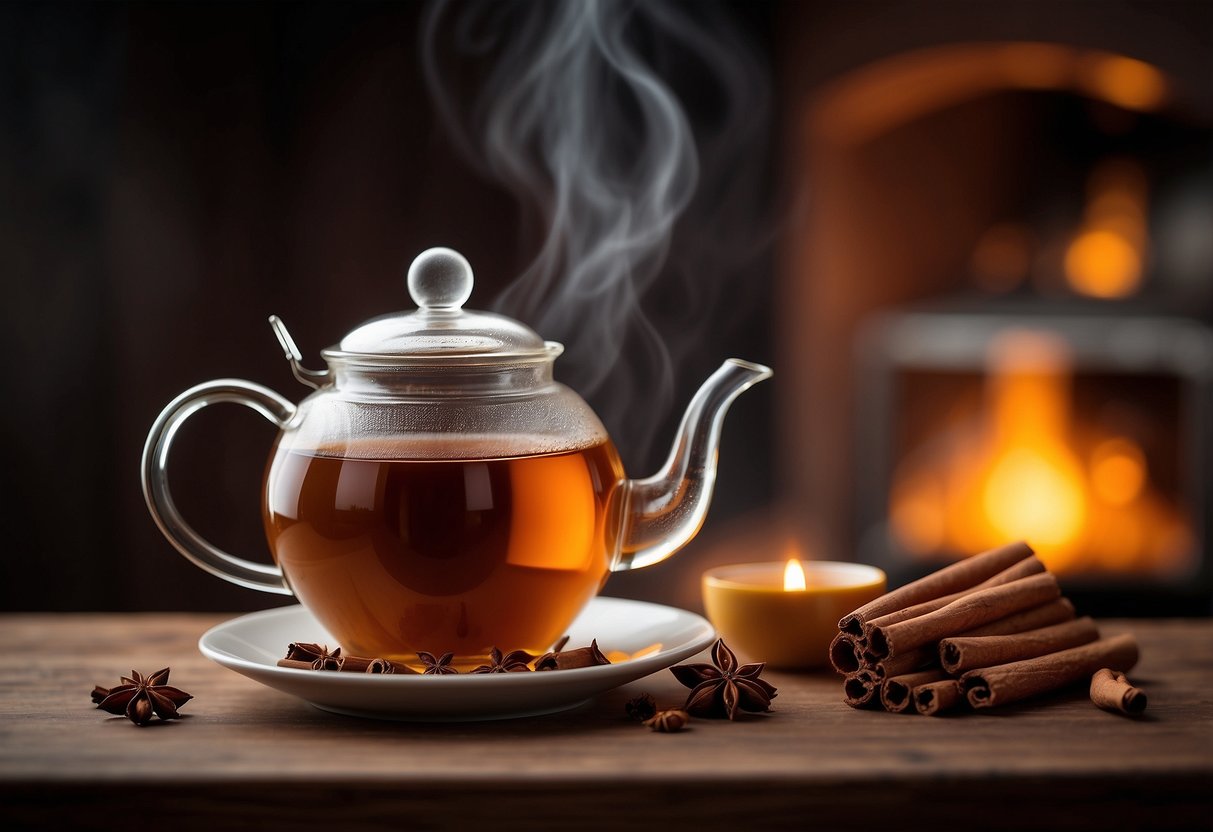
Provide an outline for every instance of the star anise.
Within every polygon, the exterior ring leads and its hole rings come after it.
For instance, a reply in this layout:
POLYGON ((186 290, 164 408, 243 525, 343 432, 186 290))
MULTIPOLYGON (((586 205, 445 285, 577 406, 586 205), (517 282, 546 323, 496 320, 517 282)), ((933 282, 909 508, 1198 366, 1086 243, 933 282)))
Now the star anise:
POLYGON ((458 669, 449 666, 453 658, 453 653, 449 652, 442 655, 441 658, 437 658, 431 653, 422 651, 417 654, 424 666, 423 675, 435 675, 458 674, 458 669))
POLYGON ((130 677, 121 677, 122 684, 109 690, 96 685, 91 695, 98 708, 117 715, 124 715, 139 726, 148 724, 154 715, 164 720, 179 718, 178 708, 193 698, 190 694, 168 685, 170 669, 165 668, 145 678, 133 670, 130 677))
POLYGON ((758 677, 766 663, 756 663, 739 666, 736 656, 720 639, 712 647, 712 665, 700 663, 670 667, 671 671, 682 684, 692 689, 683 709, 695 716, 736 719, 738 711, 762 712, 769 711, 771 701, 776 695, 776 688, 758 677))
POLYGON ((519 672, 530 672, 529 664, 536 657, 522 650, 516 650, 504 655, 500 649, 493 647, 490 652, 490 664, 477 667, 472 674, 485 674, 519 672))

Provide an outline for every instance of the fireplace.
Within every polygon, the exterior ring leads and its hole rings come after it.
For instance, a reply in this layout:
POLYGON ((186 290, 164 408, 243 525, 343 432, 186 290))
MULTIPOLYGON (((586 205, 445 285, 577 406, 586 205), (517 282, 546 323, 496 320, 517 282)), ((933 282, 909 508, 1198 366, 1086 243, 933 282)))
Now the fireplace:
MULTIPOLYGON (((1086 608, 1097 613, 1208 612, 1213 583, 1210 501, 1213 439, 1213 186, 1210 182, 1211 113, 1198 54, 1127 4, 1107 7, 1115 25, 1084 31, 1085 9, 1062 5, 1047 34, 988 9, 969 21, 925 21, 911 25, 900 3, 868 33, 877 46, 839 48, 852 62, 834 72, 806 57, 792 72, 807 76, 789 135, 794 220, 781 277, 781 444, 789 449, 782 478, 798 535, 815 549, 882 565, 899 581, 1014 537, 1028 538, 1086 608)), ((849 32, 845 21, 825 19, 801 24, 830 25, 849 32)))
POLYGON ((864 406, 858 423, 857 472, 860 540, 873 555, 907 571, 989 548, 1015 536, 1029 538, 1046 564, 1079 594, 1129 594, 1149 586, 1161 596, 1192 596, 1196 605, 1208 588, 1208 522, 1210 454, 1210 381, 1213 376, 1213 330, 1193 320, 1103 311, 1044 314, 1003 308, 996 312, 937 308, 886 314, 870 323, 862 337, 857 385, 864 406))

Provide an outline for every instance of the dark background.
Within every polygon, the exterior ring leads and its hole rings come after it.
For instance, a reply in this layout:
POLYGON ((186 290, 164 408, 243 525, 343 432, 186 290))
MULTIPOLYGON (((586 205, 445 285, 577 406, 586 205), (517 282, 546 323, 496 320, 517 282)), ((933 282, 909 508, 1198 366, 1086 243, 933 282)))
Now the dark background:
MULTIPOLYGON (((269 386, 298 401, 308 392, 293 379, 265 320, 271 312, 284 318, 312 367, 322 364, 317 352, 369 317, 409 307, 402 280, 409 260, 424 248, 442 244, 461 250, 476 268, 477 288, 470 305, 482 309, 531 256, 514 200, 458 157, 436 119, 418 61, 421 4, 36 4, 0 6, 0 249, 5 291, 3 330, 9 364, 3 434, 6 440, 4 565, 0 574, 0 606, 7 609, 256 609, 281 601, 207 576, 179 556, 156 530, 143 504, 138 464, 146 432, 164 404, 187 387, 212 378, 240 376, 269 386)), ((204 410, 181 431, 170 469, 175 498, 190 522, 223 549, 268 562, 258 509, 261 477, 274 428, 248 410, 224 407, 204 410)), ((729 421, 713 521, 770 502, 772 395, 761 387, 739 400, 729 421)), ((700 381, 729 354, 771 362, 770 329, 757 311, 769 307, 770 249, 757 251, 745 304, 721 309, 711 340, 677 369, 679 411, 700 381)), ((664 414, 655 447, 636 449, 608 423, 632 477, 650 473, 663 459, 679 413, 664 414)), ((773 6, 749 3, 728 9, 765 62, 769 57, 773 6)), ((661 595, 662 575, 653 571, 614 580, 611 589, 661 595)))
MULTIPOLYGON (((288 602, 207 576, 179 556, 152 525, 139 488, 139 458, 148 428, 168 400, 195 383, 222 377, 250 378, 298 401, 307 393, 292 377, 265 318, 282 315, 311 366, 320 366, 319 351, 371 316, 408 307, 403 276, 413 255, 436 244, 462 250, 477 271, 472 306, 483 309, 534 255, 534 240, 515 199, 461 157, 439 123, 423 78, 419 52, 423 4, 92 4, 0 4, 0 326, 8 365, 3 430, 6 446, 0 609, 247 610, 288 602)), ((1020 183, 1076 201, 1089 158, 1051 147, 1088 103, 1072 92, 1049 93, 1040 134, 1006 118, 1005 96, 919 114, 892 132, 833 156, 813 150, 814 118, 842 87, 919 51, 945 45, 1050 42, 1130 56, 1158 67, 1176 83, 1176 110, 1152 115, 1197 152, 1192 182, 1208 191, 1213 62, 1213 4, 1205 2, 893 0, 750 2, 681 3, 700 14, 727 15, 765 73, 773 105, 747 139, 760 183, 738 235, 754 242, 743 279, 711 310, 701 345, 681 358, 672 411, 653 414, 654 445, 606 419, 631 476, 645 476, 661 462, 683 406, 701 380, 729 355, 773 364, 777 377, 739 398, 726 421, 717 494, 702 534, 670 563, 611 578, 607 593, 696 607, 699 573, 715 563, 774 559, 789 513, 813 557, 856 558, 854 426, 862 408, 852 389, 851 317, 963 287, 974 237, 1001 209, 997 188, 978 191, 969 180, 1020 183), (1021 162, 1051 152, 1070 182, 1021 162)), ((175 446, 170 478, 179 506, 203 535, 235 554, 268 561, 258 510, 261 479, 274 428, 249 410, 210 407, 189 421, 175 446)), ((682 97, 693 129, 712 124, 714 102, 696 94, 696 78, 672 66, 667 80, 682 97)), ((694 258, 694 205, 671 241, 670 270, 694 258)), ((661 280, 645 300, 651 305, 678 303, 677 281, 661 280)), ((609 389, 586 396, 600 413, 613 395, 609 389)), ((1180 311, 1213 321, 1208 291, 1205 305, 1180 311)), ((1150 150, 1161 160, 1175 155, 1166 143, 1150 150)), ((727 184, 730 169, 703 171, 727 184)))

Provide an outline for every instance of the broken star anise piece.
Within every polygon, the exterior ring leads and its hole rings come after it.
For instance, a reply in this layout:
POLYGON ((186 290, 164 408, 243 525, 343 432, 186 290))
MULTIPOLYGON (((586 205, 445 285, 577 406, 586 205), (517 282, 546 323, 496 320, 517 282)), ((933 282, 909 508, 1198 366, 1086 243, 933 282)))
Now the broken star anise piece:
POLYGON ((654 732, 669 733, 680 732, 690 720, 690 715, 684 710, 672 709, 658 712, 650 718, 644 721, 644 725, 651 728, 654 732))
POLYGON ((684 706, 685 710, 694 716, 736 719, 738 711, 762 712, 769 711, 771 700, 777 695, 775 687, 759 678, 765 663, 757 663, 740 666, 734 653, 718 638, 712 649, 713 664, 700 663, 674 666, 669 669, 681 683, 692 690, 684 706))
POLYGON ((102 691, 108 694, 97 702, 97 707, 112 714, 123 715, 139 726, 148 724, 154 715, 163 720, 179 718, 178 708, 193 698, 190 694, 168 685, 170 669, 165 668, 145 678, 133 670, 130 677, 121 677, 122 684, 107 691, 103 688, 95 687, 92 695, 95 702, 102 691))
POLYGON ((449 665, 453 658, 453 653, 449 652, 442 655, 440 658, 436 658, 433 654, 425 651, 422 651, 417 654, 424 666, 423 675, 436 675, 457 674, 459 670, 449 665))
POLYGON ((482 665, 470 672, 474 674, 513 673, 514 672, 530 672, 529 664, 536 657, 522 650, 515 650, 503 656, 502 651, 494 646, 490 652, 490 664, 482 665))

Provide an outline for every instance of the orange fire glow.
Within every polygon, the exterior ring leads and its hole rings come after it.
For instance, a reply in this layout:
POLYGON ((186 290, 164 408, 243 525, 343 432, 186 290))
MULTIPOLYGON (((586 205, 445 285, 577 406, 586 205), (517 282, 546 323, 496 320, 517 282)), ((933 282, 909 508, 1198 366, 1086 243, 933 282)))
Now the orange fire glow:
POLYGON ((1029 541, 1052 570, 1061 573, 1115 571, 1175 573, 1189 565, 1193 538, 1179 511, 1152 486, 1145 452, 1133 439, 1090 425, 1071 414, 1069 353, 1064 342, 1052 335, 1018 330, 996 337, 989 352, 985 402, 978 417, 962 416, 946 429, 947 439, 922 448, 904 460, 895 473, 890 500, 890 524, 895 538, 908 551, 925 556, 947 550, 974 553, 1020 537, 1029 541))
POLYGON ((1073 289, 1088 296, 1102 298, 1118 298, 1133 294, 1140 286, 1147 246, 1147 219, 1146 214, 1147 186, 1144 172, 1136 163, 1125 160, 1112 160, 1103 163, 1092 173, 1083 225, 1071 242, 1065 254, 1064 267, 1067 279, 1073 289))

